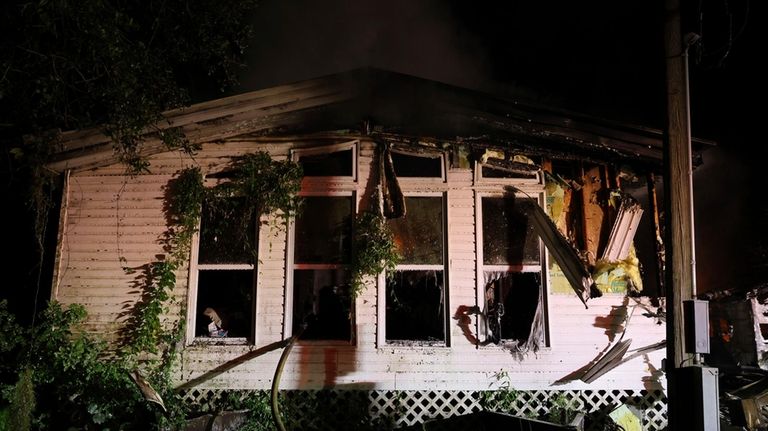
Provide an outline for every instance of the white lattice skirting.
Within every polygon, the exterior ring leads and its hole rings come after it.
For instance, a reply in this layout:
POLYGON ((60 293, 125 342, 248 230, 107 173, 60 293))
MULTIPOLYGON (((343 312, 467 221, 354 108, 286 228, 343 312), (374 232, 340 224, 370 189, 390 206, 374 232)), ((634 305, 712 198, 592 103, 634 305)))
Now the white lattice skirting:
MULTIPOLYGON (((372 391, 350 390, 318 390, 314 391, 281 391, 281 408, 292 430, 321 430, 363 429, 359 425, 364 422, 377 424, 381 427, 399 427, 417 424, 436 418, 445 418, 485 410, 501 411, 519 416, 545 418, 554 409, 563 408, 588 414, 594 423, 601 423, 612 409, 623 404, 635 406, 643 415, 643 430, 661 430, 667 427, 667 399, 661 391, 630 390, 500 391, 372 391)), ((192 389, 183 393, 182 397, 196 411, 216 411, 222 408, 221 404, 226 395, 238 394, 245 397, 247 391, 231 391, 208 389, 192 389)))

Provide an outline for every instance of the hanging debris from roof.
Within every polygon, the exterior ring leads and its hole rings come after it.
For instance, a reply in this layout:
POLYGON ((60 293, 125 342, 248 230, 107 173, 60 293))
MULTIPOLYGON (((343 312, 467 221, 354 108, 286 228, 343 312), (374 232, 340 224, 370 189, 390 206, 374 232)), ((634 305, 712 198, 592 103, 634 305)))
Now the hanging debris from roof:
POLYGON ((559 231, 553 222, 539 205, 530 205, 528 215, 536 231, 553 257, 561 268, 572 288, 587 309, 586 301, 592 296, 601 296, 589 272, 574 248, 559 231))
POLYGON ((399 218, 405 216, 406 212, 405 199, 396 176, 391 155, 391 147, 389 143, 379 143, 379 177, 383 202, 383 214, 385 218, 390 219, 399 218))
POLYGON ((614 194, 611 200, 614 202, 619 201, 619 209, 617 214, 607 243, 600 257, 602 260, 611 261, 620 261, 626 259, 628 256, 630 248, 638 227, 643 211, 639 203, 630 196, 621 194, 614 194))
POLYGON ((517 175, 528 176, 534 175, 540 170, 540 166, 536 164, 528 157, 521 155, 510 155, 500 151, 486 149, 479 159, 481 166, 485 166, 505 172, 517 175))

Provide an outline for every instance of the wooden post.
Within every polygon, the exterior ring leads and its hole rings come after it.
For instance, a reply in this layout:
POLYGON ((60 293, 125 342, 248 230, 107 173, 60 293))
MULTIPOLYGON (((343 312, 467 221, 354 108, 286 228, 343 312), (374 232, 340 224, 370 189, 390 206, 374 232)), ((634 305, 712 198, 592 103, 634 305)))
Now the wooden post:
POLYGON ((671 430, 682 429, 686 421, 682 411, 682 399, 687 391, 678 384, 675 370, 683 365, 689 365, 694 356, 684 353, 683 310, 683 301, 695 297, 695 269, 691 150, 687 58, 687 47, 683 43, 681 32, 681 21, 680 0, 666 0, 665 45, 667 88, 667 131, 664 149, 665 173, 665 227, 666 256, 667 328, 667 357, 665 369, 668 381, 668 408, 669 426, 671 430))

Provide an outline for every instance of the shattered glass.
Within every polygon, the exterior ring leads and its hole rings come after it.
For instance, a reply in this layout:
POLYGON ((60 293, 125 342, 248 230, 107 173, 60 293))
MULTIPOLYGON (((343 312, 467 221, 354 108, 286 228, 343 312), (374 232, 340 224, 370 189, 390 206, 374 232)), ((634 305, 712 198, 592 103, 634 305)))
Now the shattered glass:
POLYGON ((483 263, 487 265, 516 265, 527 264, 536 265, 540 263, 540 251, 538 237, 534 231, 533 224, 529 221, 528 209, 532 205, 538 205, 533 199, 527 198, 499 197, 482 197, 483 258, 483 263))
POLYGON ((405 197, 407 212, 405 217, 394 219, 388 221, 393 233, 398 250, 403 257, 402 264, 443 264, 443 197, 405 197))

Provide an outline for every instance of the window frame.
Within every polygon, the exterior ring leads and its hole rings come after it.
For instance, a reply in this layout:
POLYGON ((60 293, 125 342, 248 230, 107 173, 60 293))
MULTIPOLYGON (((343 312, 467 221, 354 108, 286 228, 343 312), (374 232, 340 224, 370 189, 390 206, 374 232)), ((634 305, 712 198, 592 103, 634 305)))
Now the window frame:
POLYGON ((434 342, 419 340, 387 340, 386 333, 386 302, 387 298, 386 291, 387 275, 385 271, 377 277, 377 325, 376 338, 377 348, 404 347, 447 348, 451 347, 450 302, 449 258, 448 217, 448 191, 403 190, 404 197, 440 197, 442 202, 442 234, 443 248, 442 264, 397 264, 395 271, 401 270, 405 271, 412 270, 440 270, 443 274, 443 320, 444 340, 440 342, 434 342))
POLYGON ((445 152, 414 152, 403 149, 393 148, 390 152, 412 157, 419 157, 433 159, 440 159, 441 177, 421 177, 397 176, 399 182, 404 184, 417 185, 442 184, 447 182, 447 158, 445 152))
MULTIPOLYGON (((475 242, 476 264, 476 304, 483 315, 476 318, 477 343, 479 347, 486 346, 490 348, 508 348, 513 347, 517 344, 517 340, 502 338, 498 345, 488 342, 487 331, 482 330, 485 310, 485 272, 525 273, 539 273, 541 282, 539 299, 541 303, 544 329, 544 344, 542 348, 551 348, 548 302, 549 273, 548 268, 548 254, 543 243, 539 237, 539 265, 528 264, 512 265, 484 264, 483 216, 482 198, 513 198, 534 199, 536 203, 543 208, 546 202, 544 187, 535 187, 530 183, 525 183, 519 188, 514 192, 510 192, 498 187, 479 188, 475 190, 475 242)), ((509 183, 500 181, 496 185, 509 183)), ((536 175, 542 177, 541 172, 536 175)))
MULTIPOLYGON (((344 264, 324 264, 320 263, 300 264, 294 263, 294 256, 296 244, 295 231, 295 218, 291 218, 288 227, 288 243, 286 248, 285 269, 285 282, 283 326, 283 335, 286 339, 293 336, 294 278, 294 271, 303 269, 308 270, 315 269, 319 270, 328 269, 344 269, 350 267, 350 263, 344 264)), ((351 215, 353 224, 358 204, 358 198, 356 190, 337 190, 331 191, 309 190, 303 191, 298 194, 303 197, 313 196, 318 197, 351 197, 352 205, 352 211, 351 215)), ((356 314, 355 301, 353 299, 350 305, 350 341, 336 340, 297 340, 297 342, 304 344, 331 345, 355 345, 357 336, 355 332, 356 322, 356 314)))
POLYGON ((359 141, 355 141, 333 144, 325 144, 316 146, 297 148, 292 148, 289 153, 289 159, 299 164, 301 156, 309 156, 327 154, 349 150, 352 150, 351 170, 352 174, 349 176, 305 176, 302 180, 302 190, 306 188, 311 190, 326 187, 332 187, 339 184, 357 184, 359 175, 359 141))
POLYGON ((487 185, 515 185, 532 186, 539 185, 543 186, 544 182, 544 177, 541 170, 536 171, 534 178, 501 178, 487 177, 483 176, 482 172, 483 166, 492 169, 499 169, 491 165, 486 164, 479 162, 475 162, 473 171, 475 183, 487 185))
MULTIPOLYGON (((188 288, 185 342, 187 346, 195 344, 204 345, 256 345, 257 339, 258 265, 252 263, 202 264, 198 263, 200 242, 202 216, 197 222, 196 229, 191 242, 188 284, 188 288), (248 337, 224 337, 220 338, 208 337, 197 337, 195 333, 197 320, 197 308, 199 288, 199 272, 206 270, 250 270, 253 274, 251 322, 251 330, 248 337)), ((258 252, 261 236, 260 222, 255 224, 254 246, 258 252)), ((204 187, 212 188, 223 180, 204 178, 204 187)))
MULTIPOLYGON (((356 216, 360 198, 357 190, 359 175, 359 140, 348 142, 290 149, 289 156, 291 160, 298 163, 301 156, 324 154, 348 150, 352 150, 352 176, 327 176, 303 177, 299 196, 350 196, 352 200, 352 228, 354 232, 354 221, 356 216)), ((294 264, 294 256, 296 244, 295 231, 295 217, 289 221, 287 228, 287 239, 285 261, 285 274, 283 320, 283 339, 289 338, 293 335, 294 269, 325 269, 348 268, 350 264, 294 264)), ((319 345, 353 346, 357 344, 356 323, 356 302, 352 298, 350 306, 350 340, 297 340, 298 344, 319 345)))

